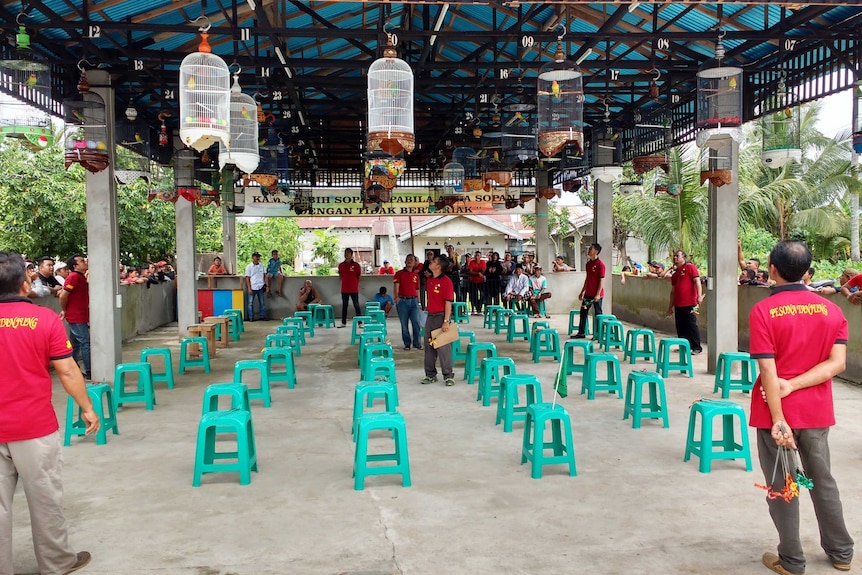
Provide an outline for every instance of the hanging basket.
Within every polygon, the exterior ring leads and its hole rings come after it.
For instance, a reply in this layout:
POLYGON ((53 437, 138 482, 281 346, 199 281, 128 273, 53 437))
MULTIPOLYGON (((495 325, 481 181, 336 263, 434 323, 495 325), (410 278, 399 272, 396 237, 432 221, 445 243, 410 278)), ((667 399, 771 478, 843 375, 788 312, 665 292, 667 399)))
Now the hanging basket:
POLYGON ((655 169, 656 168, 661 168, 665 173, 669 173, 670 161, 668 154, 662 154, 660 155, 655 155, 637 156, 632 159, 632 165, 634 172, 638 175, 642 175, 655 169))
POLYGON ((463 188, 464 192, 484 191, 484 181, 479 178, 468 178, 463 181, 463 188))
POLYGON ((732 170, 718 169, 720 170, 713 170, 701 171, 700 176, 700 182, 702 186, 707 180, 716 187, 720 187, 732 183, 732 170))
POLYGON ((582 148, 583 134, 582 132, 572 130, 562 131, 546 132, 538 134, 538 146, 540 151, 548 157, 554 157, 564 149, 567 145, 575 145, 579 150, 582 148))

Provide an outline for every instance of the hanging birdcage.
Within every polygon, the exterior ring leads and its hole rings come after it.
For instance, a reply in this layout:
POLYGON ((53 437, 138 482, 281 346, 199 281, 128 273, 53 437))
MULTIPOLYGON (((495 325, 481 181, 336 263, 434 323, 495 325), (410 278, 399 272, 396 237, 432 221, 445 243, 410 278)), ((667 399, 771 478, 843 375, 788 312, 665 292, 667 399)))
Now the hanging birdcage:
POLYGON ((106 169, 110 161, 105 103, 100 96, 89 91, 90 87, 86 77, 86 73, 80 66, 81 76, 77 88, 79 93, 77 97, 64 101, 64 119, 65 123, 64 138, 65 151, 64 156, 66 169, 74 163, 79 163, 90 172, 96 173, 106 169))
POLYGON ((456 192, 464 192, 463 184, 465 173, 464 167, 459 163, 455 162, 451 162, 444 165, 442 176, 442 185, 446 188, 451 188, 456 192))
POLYGON ((368 150, 373 151, 381 148, 385 153, 393 156, 403 151, 407 153, 412 152, 415 146, 413 109, 413 85, 414 81, 412 69, 406 62, 398 58, 394 46, 394 35, 388 34, 387 46, 382 57, 373 62, 368 71, 368 150))
POLYGON ((508 106, 504 107, 502 129, 501 143, 503 156, 503 162, 506 167, 513 168, 525 162, 535 161, 538 157, 538 151, 536 135, 536 116, 534 112, 518 110, 508 110, 508 106))
POLYGON ((633 149, 632 165, 634 172, 638 175, 642 175, 660 167, 666 174, 669 170, 670 162, 668 151, 671 141, 670 123, 665 116, 659 120, 643 122, 636 121, 635 130, 635 139, 633 149))
POLYGON ((174 160, 174 186, 178 195, 186 199, 191 202, 195 202, 200 191, 200 187, 195 178, 195 168, 196 154, 190 149, 179 150, 175 155, 174 160))
POLYGON ((705 148, 701 150, 700 165, 700 181, 701 185, 708 181, 717 188, 733 182, 733 168, 732 157, 728 150, 717 150, 710 148, 705 148))
POLYGON ((591 164, 590 174, 592 178, 608 183, 620 177, 623 172, 621 165, 621 140, 618 133, 613 130, 607 122, 609 118, 609 112, 606 104, 606 124, 594 127, 591 142, 591 164))
POLYGON ((235 75, 230 97, 230 137, 229 146, 223 142, 219 141, 219 166, 222 170, 226 165, 234 165, 244 173, 252 173, 257 169, 260 159, 258 148, 259 127, 256 114, 257 110, 257 105, 252 97, 242 93, 238 80, 239 76, 235 75))
POLYGON ((275 129, 269 129, 266 138, 261 140, 262 144, 260 148, 260 161, 256 170, 250 175, 251 179, 271 192, 275 190, 289 191, 289 157, 288 150, 275 129), (278 142, 273 145, 273 141, 278 142))
POLYGON ((124 113, 124 117, 115 124, 115 134, 116 154, 114 175, 119 184, 128 184, 139 178, 149 181, 152 174, 150 167, 151 161, 150 129, 147 123, 137 117, 137 111, 130 102, 124 113))
POLYGON ((211 49, 207 41, 209 25, 201 29, 201 42, 197 52, 187 55, 181 63, 179 76, 180 98, 180 138, 185 145, 200 152, 218 141, 227 147, 231 146, 230 133, 231 110, 230 106, 231 98, 230 73, 223 59, 211 53, 211 49))
POLYGON ((699 147, 708 146, 714 149, 721 149, 732 140, 739 141, 741 134, 740 127, 742 123, 742 92, 743 70, 726 59, 721 33, 717 41, 714 58, 704 62, 697 74, 696 112, 698 133, 696 142, 699 147))
POLYGON ((53 134, 50 116, 42 110, 51 108, 51 77, 50 66, 31 52, 30 38, 22 24, 16 37, 16 48, 0 62, 0 73, 3 77, 4 89, 11 97, 0 100, 0 135, 19 139, 25 146, 34 151, 39 151, 48 147, 53 143, 53 134))
POLYGON ((476 152, 473 148, 465 146, 459 146, 454 149, 452 153, 452 161, 463 166, 465 178, 473 178, 478 176, 476 152))
POLYGON ((794 106, 793 95, 787 91, 783 76, 778 83, 778 91, 765 103, 769 108, 761 119, 761 123, 763 138, 761 160, 767 167, 778 168, 789 162, 800 162, 802 155, 800 140, 801 135, 800 124, 800 112, 798 107, 794 106))
POLYGON ((582 72, 577 64, 566 59, 560 35, 553 61, 545 64, 540 68, 537 80, 538 138, 538 148, 547 157, 556 156, 567 144, 576 144, 583 149, 583 112, 584 100, 582 72))

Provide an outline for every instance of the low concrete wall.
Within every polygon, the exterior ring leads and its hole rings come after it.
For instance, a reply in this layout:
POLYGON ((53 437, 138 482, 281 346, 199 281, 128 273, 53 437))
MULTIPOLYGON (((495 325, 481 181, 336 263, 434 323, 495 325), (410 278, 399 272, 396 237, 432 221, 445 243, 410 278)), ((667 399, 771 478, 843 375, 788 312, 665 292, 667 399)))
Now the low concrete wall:
MULTIPOLYGON (((621 285, 619 275, 614 275, 614 298, 613 307, 614 315, 625 321, 640 324, 653 329, 674 333, 675 327, 673 320, 665 317, 670 295, 670 284, 667 280, 647 279, 636 277, 628 277, 625 285, 621 285)), ((840 294, 827 297, 840 307, 848 320, 850 337, 848 343, 846 370, 841 377, 857 383, 862 383, 862 308, 852 305, 840 294)), ((740 286, 738 298, 738 338, 740 350, 747 351, 749 343, 748 315, 754 305, 769 295, 770 289, 753 286, 740 286)), ((701 331, 701 337, 706 341, 707 334, 708 314, 707 306, 703 304, 698 321, 701 331)))

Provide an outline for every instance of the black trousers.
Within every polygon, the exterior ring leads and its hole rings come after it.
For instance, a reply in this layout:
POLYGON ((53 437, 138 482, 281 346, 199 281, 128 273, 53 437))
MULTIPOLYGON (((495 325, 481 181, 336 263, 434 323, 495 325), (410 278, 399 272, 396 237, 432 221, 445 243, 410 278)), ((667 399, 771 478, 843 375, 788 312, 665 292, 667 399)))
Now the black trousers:
POLYGON ((687 306, 683 307, 674 307, 675 324, 678 337, 683 338, 689 341, 692 352, 698 351, 702 351, 699 329, 697 323, 697 315, 693 314, 694 306, 687 306))
POLYGON ((348 302, 352 299, 355 311, 355 315, 358 316, 362 315, 359 303, 358 297, 358 293, 341 293, 342 299, 342 312, 341 323, 346 325, 347 317, 348 302))
POLYGON ((501 282, 499 278, 486 278, 485 287, 486 305, 499 305, 500 299, 501 282))
POLYGON ((603 313, 602 310, 602 298, 592 299, 585 297, 581 304, 579 318, 579 324, 578 335, 585 335, 585 332, 590 308, 592 308, 594 317, 603 313))

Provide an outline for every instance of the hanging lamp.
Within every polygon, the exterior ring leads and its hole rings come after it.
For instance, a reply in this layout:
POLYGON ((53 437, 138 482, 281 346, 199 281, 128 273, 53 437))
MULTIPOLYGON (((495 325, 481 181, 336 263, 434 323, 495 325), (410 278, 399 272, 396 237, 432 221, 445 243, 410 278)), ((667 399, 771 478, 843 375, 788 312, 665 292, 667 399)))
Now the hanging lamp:
POLYGON ((373 151, 379 148, 393 157, 401 152, 411 153, 415 146, 413 107, 413 71, 406 62, 398 58, 395 48, 396 36, 387 32, 388 41, 382 57, 372 63, 368 72, 368 150, 373 151))
POLYGON ((565 29, 558 39, 553 61, 545 64, 540 68, 537 80, 538 148, 547 157, 555 156, 568 144, 575 143, 582 148, 583 136, 583 110, 584 100, 582 72, 576 62, 568 61, 562 47, 562 39, 565 34, 565 29))
POLYGON ((228 165, 233 165, 243 172, 249 174, 254 172, 258 167, 260 160, 258 144, 259 128, 257 120, 257 104, 251 96, 242 93, 239 83, 239 71, 235 74, 230 96, 230 114, 229 139, 228 144, 220 140, 218 162, 222 170, 228 165))
POLYGON ((6 59, 0 60, 0 73, 4 78, 4 90, 14 97, 0 100, 0 135, 18 139, 27 147, 33 151, 39 151, 48 147, 53 143, 53 134, 50 115, 33 106, 43 109, 51 108, 51 73, 49 64, 33 54, 30 45, 30 37, 20 21, 23 14, 19 14, 16 19, 19 25, 15 48, 6 59))
POLYGON ((179 76, 180 96, 180 138, 185 145, 201 152, 218 140, 227 147, 231 145, 230 134, 230 105, 231 93, 229 69, 222 58, 211 53, 211 48, 207 40, 210 26, 208 22, 201 30, 201 42, 197 52, 187 55, 181 63, 179 76))
POLYGON ((733 140, 738 142, 741 136, 742 112, 742 93, 743 69, 727 59, 722 39, 725 33, 721 31, 717 40, 714 58, 704 62, 697 74, 696 116, 698 132, 697 143, 698 147, 708 146, 713 149, 721 149, 733 140))
POLYGON ((99 95, 91 92, 82 60, 77 64, 81 74, 77 88, 79 95, 63 102, 65 127, 64 136, 64 157, 66 170, 74 163, 78 163, 92 173, 96 173, 106 169, 110 161, 105 103, 99 95))

